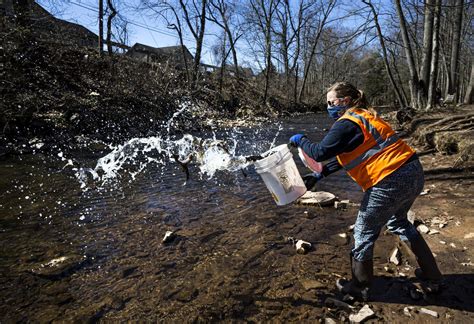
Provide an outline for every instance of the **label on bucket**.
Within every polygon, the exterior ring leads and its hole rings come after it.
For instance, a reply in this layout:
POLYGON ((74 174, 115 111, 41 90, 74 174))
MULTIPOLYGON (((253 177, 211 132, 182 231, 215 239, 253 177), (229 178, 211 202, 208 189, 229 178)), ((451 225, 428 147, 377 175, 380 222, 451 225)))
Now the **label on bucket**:
POLYGON ((276 174, 286 194, 292 191, 292 187, 291 182, 286 171, 286 169, 282 169, 281 171, 277 172, 277 174, 276 174))

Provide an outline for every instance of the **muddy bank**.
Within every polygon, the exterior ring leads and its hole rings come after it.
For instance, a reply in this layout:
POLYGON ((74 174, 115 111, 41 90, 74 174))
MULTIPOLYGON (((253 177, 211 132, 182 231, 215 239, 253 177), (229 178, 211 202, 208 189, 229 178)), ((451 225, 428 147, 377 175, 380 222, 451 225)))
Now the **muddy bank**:
POLYGON ((166 131, 166 121, 178 111, 183 111, 174 121, 173 132, 193 132, 214 129, 228 125, 252 125, 287 113, 314 111, 315 107, 283 103, 282 98, 271 96, 265 104, 258 89, 258 80, 252 78, 238 80, 230 77, 226 79, 221 89, 216 75, 203 72, 195 88, 191 88, 186 82, 185 72, 168 66, 137 61, 123 55, 99 56, 95 50, 70 46, 56 46, 32 32, 12 30, 8 33, 0 32, 4 56, 1 83, 2 89, 2 104, 0 108, 0 154, 39 151, 47 152, 53 146, 80 146, 85 142, 95 141, 116 144, 132 137, 143 137, 166 131))

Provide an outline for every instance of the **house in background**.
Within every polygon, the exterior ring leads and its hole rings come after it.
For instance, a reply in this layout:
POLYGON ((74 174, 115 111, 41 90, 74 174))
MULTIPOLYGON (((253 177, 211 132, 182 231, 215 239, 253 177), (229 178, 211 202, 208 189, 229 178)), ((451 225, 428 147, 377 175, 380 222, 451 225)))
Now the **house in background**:
MULTIPOLYGON (((28 0, 28 18, 31 25, 31 29, 39 40, 52 44, 83 47, 98 48, 98 35, 81 25, 57 18, 40 5, 34 1, 28 0)), ((13 22, 15 15, 15 7, 12 0, 0 0, 0 15, 13 22)), ((129 47, 123 44, 112 42, 112 46, 116 48, 128 49, 129 47)))
MULTIPOLYGON (((253 71, 251 68, 247 68, 239 66, 238 65, 238 69, 240 77, 247 78, 252 78, 254 75, 253 71)), ((233 65, 226 65, 225 70, 227 74, 234 76, 236 75, 235 66, 233 65)))
POLYGON ((190 69, 194 61, 194 57, 187 48, 186 46, 173 46, 157 48, 142 44, 136 43, 127 51, 125 55, 144 62, 153 63, 158 63, 167 64, 174 67, 177 69, 185 70, 186 64, 190 69))

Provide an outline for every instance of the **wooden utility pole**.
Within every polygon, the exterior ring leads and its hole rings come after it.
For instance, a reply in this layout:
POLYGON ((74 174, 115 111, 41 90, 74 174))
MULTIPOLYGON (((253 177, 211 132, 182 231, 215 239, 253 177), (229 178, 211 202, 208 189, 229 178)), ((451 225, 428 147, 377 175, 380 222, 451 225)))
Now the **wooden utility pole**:
POLYGON ((99 0, 99 38, 98 42, 99 50, 99 54, 102 55, 103 51, 103 0, 99 0))

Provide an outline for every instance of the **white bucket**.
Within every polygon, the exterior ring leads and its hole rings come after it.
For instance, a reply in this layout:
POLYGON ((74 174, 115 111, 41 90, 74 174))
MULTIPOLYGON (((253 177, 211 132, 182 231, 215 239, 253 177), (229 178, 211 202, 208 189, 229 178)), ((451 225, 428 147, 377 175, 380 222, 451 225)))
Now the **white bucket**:
POLYGON ((263 155, 269 154, 270 155, 261 160, 256 161, 254 164, 256 171, 262 178, 267 187, 271 193, 277 205, 285 205, 294 201, 303 195, 307 190, 305 185, 300 175, 287 144, 278 146, 265 154, 263 155))

